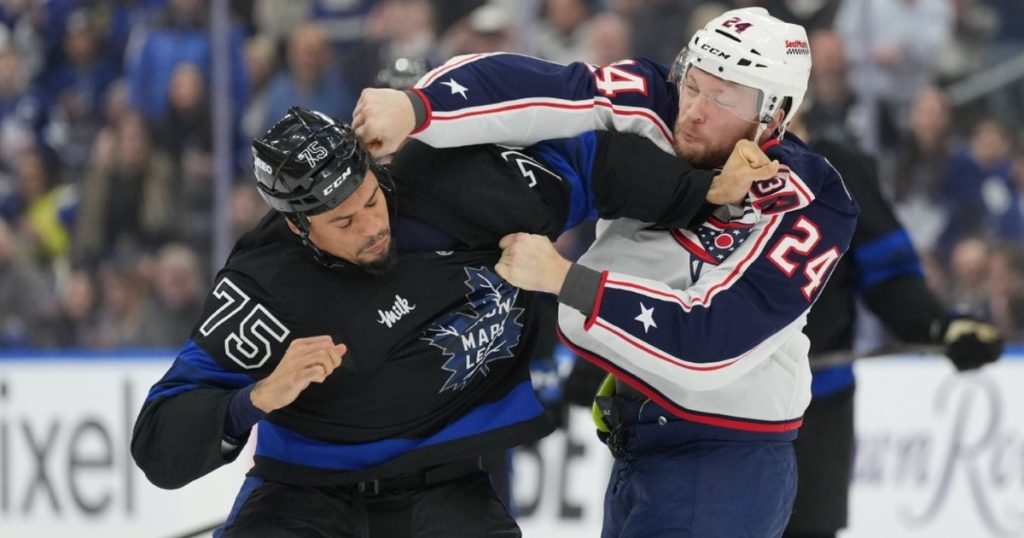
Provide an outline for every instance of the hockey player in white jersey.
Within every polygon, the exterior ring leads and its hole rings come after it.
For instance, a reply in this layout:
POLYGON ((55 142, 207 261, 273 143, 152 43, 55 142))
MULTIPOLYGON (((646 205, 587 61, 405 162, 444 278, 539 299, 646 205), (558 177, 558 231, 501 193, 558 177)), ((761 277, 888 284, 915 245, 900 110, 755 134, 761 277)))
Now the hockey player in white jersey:
POLYGON ((755 183, 743 205, 711 208, 703 224, 692 229, 661 229, 626 219, 600 223, 597 241, 577 265, 560 258, 546 239, 521 234, 505 237, 499 273, 515 285, 559 294, 559 327, 565 342, 582 356, 614 374, 616 384, 606 383, 597 399, 604 436, 616 459, 606 496, 603 536, 781 536, 791 509, 797 483, 792 445, 809 399, 808 339, 801 333, 809 309, 850 242, 858 211, 835 170, 794 136, 786 134, 786 126, 803 99, 811 64, 805 29, 775 19, 760 7, 729 11, 696 33, 670 70, 643 59, 601 67, 576 64, 562 66, 515 55, 458 58, 423 78, 411 94, 365 94, 356 111, 357 132, 385 153, 408 133, 435 145, 480 142, 532 143, 541 138, 568 136, 596 126, 634 131, 700 166, 721 166, 736 140, 752 139, 782 165, 778 177, 755 183))

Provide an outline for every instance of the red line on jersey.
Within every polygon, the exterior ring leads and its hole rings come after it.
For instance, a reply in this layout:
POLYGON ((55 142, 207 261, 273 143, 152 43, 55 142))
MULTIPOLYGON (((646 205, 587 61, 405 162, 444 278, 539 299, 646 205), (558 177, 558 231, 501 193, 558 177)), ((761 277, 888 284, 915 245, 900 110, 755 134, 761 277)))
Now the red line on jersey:
POLYGON ((794 173, 790 169, 789 178, 793 187, 801 193, 804 196, 809 204, 815 198, 809 193, 809 189, 799 176, 794 173))
POLYGON ((426 129, 430 125, 432 118, 432 107, 429 99, 421 89, 417 88, 411 88, 411 91, 415 93, 424 103, 426 110, 426 118, 423 124, 412 131, 410 135, 416 134, 426 129))
POLYGON ((589 331, 593 324, 597 321, 602 301, 606 283, 608 276, 608 271, 602 271, 599 286, 594 301, 590 315, 587 318, 583 327, 585 331, 589 331))
POLYGON ((455 63, 450 65, 441 67, 425 81, 417 86, 423 87, 427 86, 433 82, 442 75, 464 64, 474 61, 484 55, 481 54, 474 54, 455 63))
POLYGON ((605 98, 595 97, 594 104, 598 106, 602 106, 611 109, 614 114, 626 116, 635 115, 641 116, 646 118, 653 122, 658 128, 667 141, 671 144, 673 141, 672 133, 664 126, 660 118, 647 109, 635 110, 623 110, 617 107, 605 98))
POLYGON ((760 148, 763 152, 767 152, 767 150, 777 145, 779 145, 782 143, 776 138, 772 138, 762 144, 761 144, 760 148))
POLYGON ((695 243, 684 235, 680 230, 674 228, 670 230, 670 235, 686 250, 707 263, 718 265, 719 261, 714 259, 701 245, 695 243))
POLYGON ((753 224, 740 222, 725 222, 713 216, 709 216, 707 220, 708 223, 721 228, 726 229, 749 229, 753 227, 753 224))
POLYGON ((743 356, 732 359, 728 359, 720 364, 716 364, 711 366, 690 366, 691 361, 686 361, 665 355, 652 348, 646 346, 641 342, 634 339, 629 334, 619 330, 615 327, 599 320, 595 323, 600 327, 610 332, 630 345, 653 357, 688 370, 701 371, 713 371, 722 369, 730 366, 740 360, 743 356))
POLYGON ((610 103, 596 98, 592 101, 588 101, 577 104, 570 104, 546 101, 539 99, 532 99, 526 102, 507 105, 496 105, 478 108, 472 111, 457 113, 437 113, 433 116, 434 121, 444 121, 461 119, 474 116, 523 109, 533 107, 540 107, 573 110, 586 110, 598 105, 609 109, 615 114, 621 116, 641 116, 653 122, 665 138, 670 142, 672 141, 671 133, 667 131, 658 117, 649 111, 645 110, 623 110, 610 103))
POLYGON ((779 422, 770 423, 749 421, 739 418, 713 417, 695 413, 688 410, 671 401, 631 374, 621 369, 606 359, 581 348, 570 341, 561 330, 557 330, 558 336, 563 343, 575 353, 606 371, 610 372, 617 378, 640 392, 662 407, 681 419, 696 423, 737 430, 762 433, 782 433, 799 429, 803 422, 802 418, 779 422))
POLYGON ((778 216, 773 216, 763 231, 757 239, 753 248, 748 252, 747 256, 740 260, 729 275, 720 283, 709 288, 701 302, 705 304, 717 290, 731 285, 733 280, 739 277, 746 269, 758 254, 760 248, 773 233, 775 225, 779 218, 778 216))
POLYGON ((716 290, 729 285, 747 268, 742 265, 752 258, 756 256, 761 245, 772 234, 770 230, 779 218, 778 214, 772 217, 768 224, 757 239, 755 245, 747 254, 721 282, 709 288, 703 297, 694 297, 692 302, 688 302, 674 294, 651 288, 633 282, 616 280, 609 280, 608 283, 619 287, 638 289, 648 294, 664 297, 680 304, 687 311, 695 305, 708 305, 709 298, 713 295, 716 290))

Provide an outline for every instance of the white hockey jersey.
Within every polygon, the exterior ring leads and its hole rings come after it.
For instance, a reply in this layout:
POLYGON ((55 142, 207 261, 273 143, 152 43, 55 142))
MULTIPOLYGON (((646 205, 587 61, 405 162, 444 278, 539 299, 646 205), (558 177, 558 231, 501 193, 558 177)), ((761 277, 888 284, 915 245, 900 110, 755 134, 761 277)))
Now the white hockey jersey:
MULTIPOLYGON (((755 183, 741 213, 714 216, 695 229, 661 229, 629 219, 600 222, 597 240, 579 262, 604 274, 589 316, 563 304, 558 321, 565 343, 683 420, 706 426, 786 438, 794 438, 810 398, 809 343, 802 331, 808 311, 851 241, 858 210, 834 168, 795 137, 788 135, 781 141, 772 140, 762 148, 783 165, 777 177, 755 183)), ((415 136, 436 145, 454 145, 468 140, 525 144, 595 128, 614 128, 643 134, 667 150, 678 105, 678 90, 666 80, 666 67, 642 59, 601 67, 578 63, 562 66, 518 55, 498 55, 458 58, 425 77, 415 90, 425 102, 428 116, 415 136), (450 92, 454 80, 464 92, 450 92)))

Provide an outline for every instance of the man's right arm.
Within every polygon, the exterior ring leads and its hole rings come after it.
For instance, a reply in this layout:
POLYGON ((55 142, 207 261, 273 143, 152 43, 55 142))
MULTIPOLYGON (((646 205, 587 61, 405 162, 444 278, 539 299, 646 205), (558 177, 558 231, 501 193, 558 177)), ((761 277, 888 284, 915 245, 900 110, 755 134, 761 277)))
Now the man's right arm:
POLYGON ((631 132, 652 140, 663 150, 671 153, 671 126, 676 114, 678 97, 674 86, 666 81, 668 74, 666 67, 644 59, 628 60, 600 67, 578 62, 564 65, 516 54, 499 54, 458 56, 427 75, 404 96, 395 90, 364 90, 354 113, 354 127, 375 155, 391 154, 409 134, 437 148, 483 143, 497 143, 524 146, 548 139, 569 137, 597 129, 631 132))
POLYGON ((573 138, 547 141, 524 150, 539 158, 558 173, 562 180, 571 184, 572 200, 566 228, 574 227, 586 217, 594 215, 608 219, 624 217, 671 227, 685 227, 698 223, 716 206, 742 203, 754 181, 771 178, 778 172, 778 163, 771 160, 752 141, 739 140, 722 170, 703 170, 660 150, 648 140, 632 135, 607 131, 600 131, 573 138))
POLYGON ((196 328, 168 371, 150 390, 134 427, 131 448, 135 461, 153 484, 166 489, 178 488, 235 459, 247 439, 252 426, 267 414, 294 401, 310 383, 321 382, 339 365, 345 346, 335 345, 328 336, 289 339, 292 333, 279 316, 262 304, 258 288, 242 275, 220 276, 204 307, 203 321, 196 328))

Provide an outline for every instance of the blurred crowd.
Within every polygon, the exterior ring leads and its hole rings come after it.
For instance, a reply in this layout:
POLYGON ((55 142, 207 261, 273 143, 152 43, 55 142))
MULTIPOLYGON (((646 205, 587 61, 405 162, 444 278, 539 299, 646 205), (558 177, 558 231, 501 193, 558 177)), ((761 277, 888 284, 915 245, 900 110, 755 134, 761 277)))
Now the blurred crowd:
POLYGON ((211 259, 214 211, 227 211, 234 237, 251 227, 266 211, 249 178, 247 145, 295 103, 348 121, 360 89, 370 86, 406 87, 454 54, 505 50, 523 52, 559 62, 582 60, 600 65, 638 55, 669 63, 695 29, 728 8, 762 4, 781 18, 805 24, 810 35, 814 66, 803 118, 811 135, 861 147, 876 159, 882 185, 923 257, 929 285, 955 309, 991 318, 1014 341, 1024 341, 1024 21, 1024 0, 600 0, 229 0, 230 24, 216 41, 229 47, 229 110, 212 110, 211 0, 0 0, 0 347, 176 347, 184 341, 197 318, 212 272, 223 260, 211 259), (234 147, 226 150, 233 171, 230 206, 214 208, 214 111, 232 120, 234 147))

